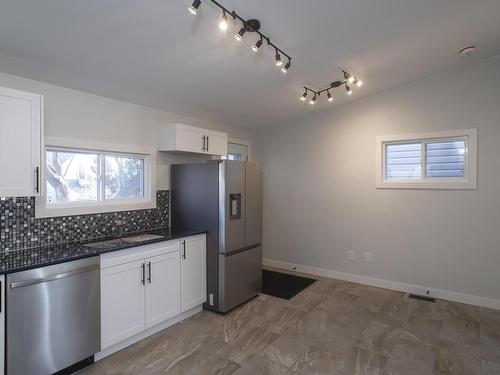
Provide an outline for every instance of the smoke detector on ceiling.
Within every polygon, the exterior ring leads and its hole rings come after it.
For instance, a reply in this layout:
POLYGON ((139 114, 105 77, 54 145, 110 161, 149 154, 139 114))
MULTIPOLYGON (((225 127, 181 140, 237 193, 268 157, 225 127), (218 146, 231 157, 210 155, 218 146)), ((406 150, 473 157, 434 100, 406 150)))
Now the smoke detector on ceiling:
POLYGON ((476 47, 477 46, 472 45, 470 46, 468 46, 460 50, 459 53, 462 56, 468 56, 472 54, 475 51, 476 47))

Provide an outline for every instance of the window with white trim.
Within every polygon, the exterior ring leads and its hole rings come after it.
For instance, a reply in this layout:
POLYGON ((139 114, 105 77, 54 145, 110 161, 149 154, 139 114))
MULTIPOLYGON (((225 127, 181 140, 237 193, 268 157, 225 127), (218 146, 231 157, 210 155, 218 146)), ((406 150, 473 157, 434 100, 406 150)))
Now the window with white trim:
POLYGON ((147 155, 142 155, 75 149, 48 147, 46 153, 46 208, 56 207, 85 206, 107 204, 143 202, 148 198, 146 192, 145 183, 147 175, 146 167, 147 161, 147 155))
POLYGON ((477 189, 476 174, 476 129, 466 129, 454 131, 393 136, 387 136, 377 137, 376 174, 376 188, 417 188, 440 189, 477 189))

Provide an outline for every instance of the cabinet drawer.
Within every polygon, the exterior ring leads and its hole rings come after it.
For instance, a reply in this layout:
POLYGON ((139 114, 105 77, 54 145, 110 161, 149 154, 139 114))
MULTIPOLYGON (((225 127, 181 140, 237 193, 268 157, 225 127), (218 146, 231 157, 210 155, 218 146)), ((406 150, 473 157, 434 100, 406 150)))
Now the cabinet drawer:
POLYGON ((101 255, 100 264, 101 269, 103 269, 118 265, 136 261, 155 256, 166 254, 180 250, 180 240, 172 240, 140 246, 108 253, 101 255))

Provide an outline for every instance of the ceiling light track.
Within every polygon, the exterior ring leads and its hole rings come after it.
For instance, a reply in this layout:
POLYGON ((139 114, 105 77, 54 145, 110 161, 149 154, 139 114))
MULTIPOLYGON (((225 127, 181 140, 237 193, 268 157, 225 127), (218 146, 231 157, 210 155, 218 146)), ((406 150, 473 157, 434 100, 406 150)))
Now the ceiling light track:
MULTIPOLYGON (((257 53, 265 40, 268 46, 275 50, 275 65, 281 68, 282 73, 287 73, 291 66, 292 57, 271 41, 270 37, 269 37, 260 31, 260 23, 258 20, 254 19, 247 20, 243 18, 237 13, 228 9, 216 0, 204 0, 209 1, 219 8, 222 12, 221 18, 219 22, 219 27, 222 31, 226 31, 228 27, 228 19, 227 15, 231 16, 233 20, 237 20, 241 22, 242 26, 238 33, 235 35, 235 39, 239 42, 242 40, 245 33, 256 33, 259 37, 255 44, 252 46, 252 50, 257 53), (288 61, 284 64, 282 58, 282 56, 286 57, 288 61)), ((201 4, 201 0, 195 0, 192 5, 188 10, 194 15, 198 15, 198 10, 201 4)))
POLYGON ((310 104, 315 104, 317 97, 326 92, 327 94, 327 101, 332 102, 333 100, 332 91, 340 87, 344 87, 348 96, 352 94, 351 86, 361 87, 363 84, 363 82, 355 76, 348 73, 344 70, 341 70, 344 76, 344 80, 338 80, 333 82, 325 88, 318 90, 316 90, 306 86, 304 86, 304 92, 300 98, 302 101, 306 101, 308 94, 312 94, 312 97, 309 101, 310 104))

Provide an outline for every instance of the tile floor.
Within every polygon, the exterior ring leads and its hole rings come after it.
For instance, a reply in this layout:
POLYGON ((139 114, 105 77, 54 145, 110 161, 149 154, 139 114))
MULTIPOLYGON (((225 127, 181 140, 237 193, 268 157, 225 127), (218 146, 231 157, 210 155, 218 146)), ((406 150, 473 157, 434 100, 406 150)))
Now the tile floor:
POLYGON ((289 301, 261 295, 227 315, 220 315, 206 311, 102 360, 78 373, 80 375, 180 374, 184 375, 233 374, 237 375, 306 374, 351 375, 355 374, 420 375, 443 374, 500 375, 500 311, 439 300, 434 304, 410 299, 403 293, 321 277, 317 282, 289 301))

